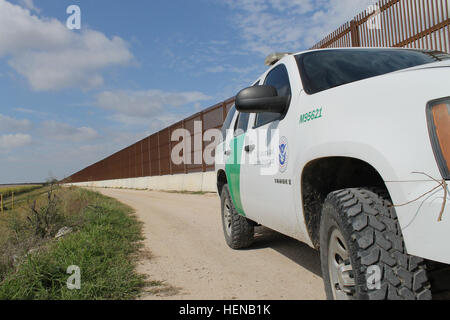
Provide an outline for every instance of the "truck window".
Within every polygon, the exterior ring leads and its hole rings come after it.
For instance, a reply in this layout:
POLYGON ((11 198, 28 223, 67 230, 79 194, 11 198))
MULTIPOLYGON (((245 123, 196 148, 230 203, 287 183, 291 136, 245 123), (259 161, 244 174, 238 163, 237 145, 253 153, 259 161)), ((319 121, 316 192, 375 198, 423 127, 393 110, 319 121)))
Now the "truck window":
POLYGON ((237 121, 236 120, 234 135, 237 136, 238 136, 247 132, 248 128, 249 119, 250 115, 249 113, 239 113, 237 121))
POLYGON ((230 128, 230 126, 236 112, 236 109, 234 105, 233 105, 231 109, 229 111, 221 130, 222 131, 223 141, 225 141, 228 128, 229 130, 230 128))
POLYGON ((313 94, 336 87, 354 82, 389 73, 417 66, 450 59, 450 55, 442 52, 432 51, 399 49, 395 50, 391 49, 348 49, 343 50, 329 50, 310 52, 296 56, 297 62, 299 67, 304 89, 309 94, 313 94))
MULTIPOLYGON (((281 64, 273 69, 268 75, 265 81, 264 85, 270 85, 276 88, 279 96, 291 96, 291 88, 288 73, 285 65, 281 64)), ((267 113, 261 113, 257 115, 255 123, 255 127, 259 127, 263 125, 279 119, 281 118, 281 114, 275 113, 265 112, 267 113)))

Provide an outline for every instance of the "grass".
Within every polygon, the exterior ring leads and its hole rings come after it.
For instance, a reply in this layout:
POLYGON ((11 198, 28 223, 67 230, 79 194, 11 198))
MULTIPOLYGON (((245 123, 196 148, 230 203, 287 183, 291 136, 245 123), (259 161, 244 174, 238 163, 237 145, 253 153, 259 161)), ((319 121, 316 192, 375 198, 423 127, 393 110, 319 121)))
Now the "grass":
MULTIPOLYGON (((23 189, 19 189, 19 192, 14 191, 14 207, 16 208, 26 206, 29 202, 43 194, 47 193, 50 188, 49 186, 39 186, 37 185, 32 187, 23 189)), ((0 188, 0 194, 3 194, 3 210, 5 211, 12 210, 12 200, 11 191, 13 189, 7 188, 0 188), (6 190, 7 192, 3 191, 6 190)))
MULTIPOLYGON (((90 300, 105 299, 134 299, 140 294, 146 284, 145 278, 135 271, 136 263, 141 245, 141 225, 132 214, 132 209, 112 199, 92 191, 75 188, 63 188, 56 191, 58 201, 56 206, 57 218, 53 219, 55 226, 46 228, 45 237, 38 237, 29 212, 12 211, 0 219, 0 234, 4 234, 0 241, 0 299, 37 299, 41 300, 80 299, 90 300), (81 290, 68 290, 66 283, 70 275, 66 273, 68 266, 77 265, 81 271, 81 290), (60 226, 70 226, 74 232, 56 241, 54 235, 60 226)), ((38 212, 48 212, 47 198, 39 196, 38 212)))
POLYGON ((5 196, 10 196, 13 191, 15 195, 17 195, 31 191, 42 187, 42 185, 25 185, 21 186, 3 186, 5 187, 0 186, 0 194, 2 194, 5 196))
POLYGON ((0 193, 3 197, 3 208, 4 210, 8 210, 12 205, 12 196, 14 193, 14 201, 18 200, 18 197, 23 194, 28 194, 33 191, 42 189, 44 187, 41 185, 24 185, 22 186, 0 186, 0 193))

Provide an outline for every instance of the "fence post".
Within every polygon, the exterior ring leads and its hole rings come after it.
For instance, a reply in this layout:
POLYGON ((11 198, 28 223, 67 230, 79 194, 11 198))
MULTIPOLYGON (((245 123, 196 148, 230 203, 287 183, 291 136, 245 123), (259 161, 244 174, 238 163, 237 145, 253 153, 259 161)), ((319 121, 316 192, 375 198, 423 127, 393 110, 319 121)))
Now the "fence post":
POLYGON ((1 213, 3 213, 3 194, 0 194, 0 203, 1 213))
POLYGON ((352 20, 350 24, 351 31, 352 47, 360 47, 360 46, 359 28, 355 20, 352 20))
POLYGON ((12 192, 12 210, 14 210, 14 192, 12 192))

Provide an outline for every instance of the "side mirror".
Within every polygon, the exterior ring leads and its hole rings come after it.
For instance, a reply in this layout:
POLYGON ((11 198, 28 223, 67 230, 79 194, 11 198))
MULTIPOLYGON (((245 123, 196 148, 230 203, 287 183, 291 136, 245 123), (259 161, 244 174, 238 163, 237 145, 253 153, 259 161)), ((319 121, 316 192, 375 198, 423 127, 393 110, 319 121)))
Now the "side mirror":
POLYGON ((260 113, 267 112, 278 113, 282 114, 286 109, 288 103, 289 97, 285 96, 279 96, 275 87, 263 85, 264 86, 255 86, 247 88, 239 92, 236 98, 235 104, 236 108, 239 112, 248 113, 260 113))

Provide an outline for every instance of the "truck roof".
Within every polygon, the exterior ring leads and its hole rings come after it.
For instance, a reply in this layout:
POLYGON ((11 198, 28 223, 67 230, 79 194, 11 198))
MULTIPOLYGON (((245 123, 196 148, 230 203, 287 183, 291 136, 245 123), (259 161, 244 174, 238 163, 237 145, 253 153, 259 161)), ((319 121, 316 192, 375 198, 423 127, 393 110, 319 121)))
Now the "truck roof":
POLYGON ((348 51, 355 50, 362 50, 360 49, 369 50, 377 50, 381 49, 386 50, 403 50, 420 51, 425 52, 432 53, 437 56, 444 56, 449 54, 442 52, 434 50, 429 50, 417 48, 404 48, 394 47, 396 48, 390 47, 346 47, 344 48, 333 48, 311 49, 302 51, 295 53, 283 52, 279 52, 273 53, 267 56, 264 62, 266 66, 272 66, 287 56, 293 56, 307 53, 312 52, 325 51, 348 50, 348 51))

